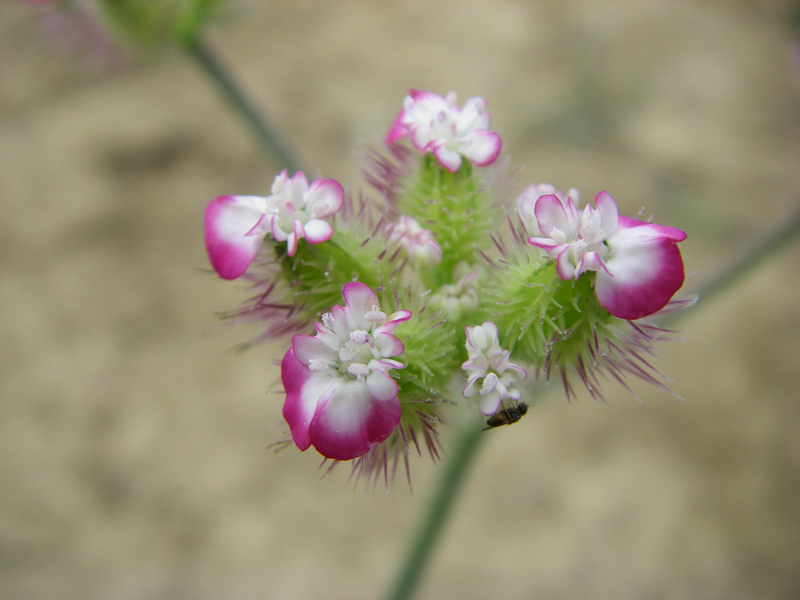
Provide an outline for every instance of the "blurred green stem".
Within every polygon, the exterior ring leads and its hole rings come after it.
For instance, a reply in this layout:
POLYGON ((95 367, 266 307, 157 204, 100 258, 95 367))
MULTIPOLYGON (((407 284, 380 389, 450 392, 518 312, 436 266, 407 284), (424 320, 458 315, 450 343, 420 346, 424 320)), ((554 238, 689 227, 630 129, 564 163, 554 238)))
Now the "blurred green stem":
POLYGON ((210 48, 198 36, 184 40, 184 47, 221 91, 225 97, 243 119, 256 138, 262 148, 281 168, 285 168, 291 173, 302 170, 301 166, 283 139, 257 111, 210 48))
MULTIPOLYGON (((800 234, 800 205, 797 205, 779 222, 769 230, 747 243, 737 255, 693 291, 700 297, 704 305, 735 284, 794 239, 800 234)), ((659 319, 659 323, 664 324, 676 320, 684 315, 686 311, 678 311, 666 314, 659 319)))
POLYGON ((791 241, 800 233, 800 205, 794 207, 784 219, 764 234, 755 239, 748 245, 728 264, 707 280, 697 291, 705 300, 713 298, 748 274, 791 241))
POLYGON ((412 540, 403 564, 392 587, 386 597, 387 600, 403 600, 411 598, 442 530, 457 494, 466 478, 465 476, 476 455, 481 442, 486 436, 481 430, 482 423, 464 422, 454 428, 454 438, 451 443, 446 461, 443 466, 435 488, 412 540))

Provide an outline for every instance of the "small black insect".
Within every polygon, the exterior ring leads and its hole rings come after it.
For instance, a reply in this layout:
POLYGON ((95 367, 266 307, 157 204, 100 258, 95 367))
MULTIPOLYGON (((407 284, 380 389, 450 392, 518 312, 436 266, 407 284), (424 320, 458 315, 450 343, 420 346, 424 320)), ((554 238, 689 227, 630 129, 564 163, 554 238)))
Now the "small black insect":
POLYGON ((482 430, 485 431, 503 425, 510 425, 517 422, 527 413, 528 405, 524 402, 520 402, 514 406, 501 410, 487 419, 486 424, 488 425, 482 430))

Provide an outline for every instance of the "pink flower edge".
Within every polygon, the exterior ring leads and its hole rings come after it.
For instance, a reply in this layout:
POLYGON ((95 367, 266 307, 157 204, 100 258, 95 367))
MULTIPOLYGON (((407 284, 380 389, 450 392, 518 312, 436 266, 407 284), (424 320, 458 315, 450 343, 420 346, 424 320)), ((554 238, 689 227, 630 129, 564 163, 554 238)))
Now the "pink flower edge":
MULTIPOLYGON (((595 282, 595 292, 600 303, 610 314, 621 319, 634 320, 649 316, 664 308, 683 285, 685 277, 681 253, 675 241, 669 237, 663 236, 626 244, 626 251, 618 257, 612 257, 607 263, 607 270, 598 270, 595 282)), ((632 230, 623 225, 615 238, 632 230)))
POLYGON ((256 197, 230 196, 220 196, 208 203, 204 216, 205 243, 210 262, 215 271, 224 279, 231 280, 236 279, 246 272, 256 255, 262 243, 263 235, 256 230, 264 213, 257 208, 256 197))
POLYGON ((398 311, 388 317, 379 310, 377 295, 364 283, 351 282, 342 287, 346 306, 335 306, 323 318, 322 324, 316 324, 317 334, 313 336, 299 334, 292 337, 292 345, 281 362, 281 375, 286 395, 283 412, 297 447, 304 451, 313 445, 320 454, 333 460, 349 460, 362 456, 389 437, 400 421, 401 413, 397 382, 388 374, 388 370, 403 368, 403 364, 390 358, 404 352, 404 345, 392 334, 398 325, 412 316, 410 311, 398 311), (360 351, 368 347, 373 348, 364 354, 360 351), (348 347, 348 352, 340 353, 342 347, 348 347))
POLYGON ((388 375, 382 374, 395 391, 390 399, 379 401, 373 398, 368 387, 357 383, 344 384, 332 378, 314 378, 310 370, 296 359, 292 348, 285 355, 281 365, 282 379, 287 394, 283 409, 283 416, 289 425, 293 439, 298 448, 304 451, 313 445, 318 452, 327 458, 345 461, 359 457, 388 438, 399 422, 401 415, 401 405, 396 395, 397 385, 388 375))

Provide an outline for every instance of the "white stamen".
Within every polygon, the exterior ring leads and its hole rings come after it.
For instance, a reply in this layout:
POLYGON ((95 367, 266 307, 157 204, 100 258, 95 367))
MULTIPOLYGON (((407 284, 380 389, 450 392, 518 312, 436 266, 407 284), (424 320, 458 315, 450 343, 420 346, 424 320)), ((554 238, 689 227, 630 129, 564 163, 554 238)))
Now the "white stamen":
POLYGON ((350 341, 361 345, 365 344, 369 340, 370 336, 368 332, 361 330, 356 330, 351 332, 349 337, 350 341))
POLYGON ((317 372, 327 370, 329 366, 328 362, 324 359, 317 358, 309 359, 309 369, 313 372, 317 372))
POLYGON ((499 377, 494 373, 489 373, 483 380, 482 388, 480 392, 481 395, 486 395, 494 392, 497 387, 499 383, 499 377))
POLYGON ((369 373, 369 368, 365 365, 361 363, 352 363, 348 368, 348 372, 353 375, 354 375, 360 380, 364 379, 369 373))
POLYGON ((385 323, 387 317, 385 313, 379 310, 380 307, 377 305, 373 305, 371 310, 366 313, 364 317, 367 322, 375 324, 381 324, 385 323))

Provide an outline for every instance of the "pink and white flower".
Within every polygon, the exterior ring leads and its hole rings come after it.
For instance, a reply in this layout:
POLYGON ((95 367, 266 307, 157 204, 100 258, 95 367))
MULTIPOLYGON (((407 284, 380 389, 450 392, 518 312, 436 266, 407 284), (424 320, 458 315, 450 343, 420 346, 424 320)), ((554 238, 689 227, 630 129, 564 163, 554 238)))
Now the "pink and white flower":
POLYGON ((223 279, 235 279, 245 273, 254 259, 266 234, 270 234, 278 242, 287 242, 287 254, 294 257, 300 239, 305 238, 312 244, 324 243, 333 236, 333 227, 323 219, 332 216, 341 208, 344 200, 344 192, 340 183, 332 179, 318 179, 309 184, 304 174, 298 171, 291 179, 285 169, 275 179, 269 197, 249 196, 219 196, 208 204, 204 217, 206 247, 212 267, 223 279))
POLYGON ((391 227, 388 244, 398 244, 405 249, 412 264, 419 266, 428 267, 437 265, 442 260, 442 250, 430 230, 422 228, 416 220, 408 216, 401 216, 391 227))
POLYGON ((535 201, 534 210, 535 223, 540 235, 530 237, 527 242, 541 249, 550 257, 556 260, 556 271, 562 280, 578 279, 585 271, 596 271, 595 292, 601 305, 615 317, 632 320, 648 316, 662 309, 684 283, 684 269, 677 243, 686 239, 686 233, 676 228, 653 224, 618 215, 616 203, 608 193, 604 191, 595 196, 596 209, 588 205, 579 213, 572 198, 552 193, 541 196, 535 201))
POLYGON ((478 408, 483 415, 493 415, 499 411, 504 400, 517 402, 521 397, 521 392, 515 387, 516 383, 527 379, 527 371, 509 361, 509 352, 499 346, 497 326, 491 322, 485 322, 480 326, 466 327, 466 345, 469 358, 461 366, 467 372, 468 380, 461 394, 466 398, 470 398, 479 393, 478 408), (478 381, 482 382, 479 389, 478 381))
POLYGON ((405 345, 393 334, 398 325, 411 317, 411 311, 401 310, 389 316, 380 311, 378 297, 366 284, 351 281, 343 286, 344 307, 334 306, 330 312, 322 315, 322 324, 316 324, 316 336, 298 334, 293 336, 292 345, 282 360, 281 375, 286 394, 283 415, 290 427, 295 444, 303 451, 312 445, 327 459, 349 460, 363 455, 386 439, 399 423, 401 414, 397 383, 389 374, 390 369, 403 369, 404 363, 390 359, 403 353, 405 345))
POLYGON ((445 98, 431 92, 411 90, 404 100, 404 105, 387 134, 386 143, 390 144, 409 136, 415 148, 424 153, 432 152, 441 165, 450 172, 456 172, 462 164, 462 156, 478 166, 485 166, 494 162, 498 157, 502 144, 500 135, 490 130, 491 116, 485 109, 486 101, 479 97, 469 98, 462 109, 456 105, 457 94, 451 91, 445 98))
POLYGON ((579 194, 578 190, 574 188, 570 188, 566 194, 552 185, 545 183, 533 184, 526 187, 517 199, 517 207, 518 213, 526 228, 527 233, 532 237, 537 237, 543 235, 539 229, 535 214, 535 208, 536 202, 541 196, 551 194, 556 196, 562 204, 566 205, 567 201, 567 197, 571 197, 577 205, 579 202, 579 194))

